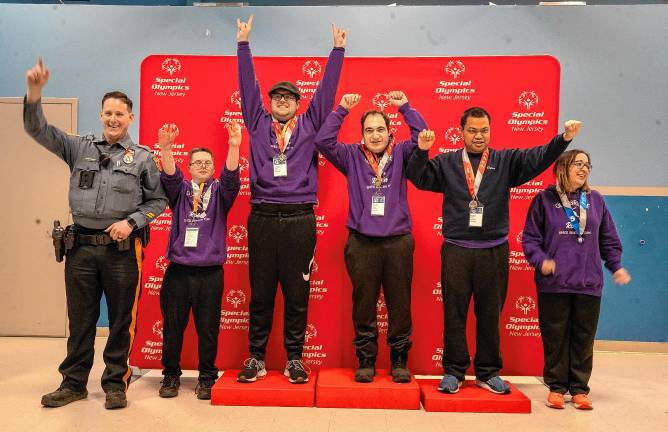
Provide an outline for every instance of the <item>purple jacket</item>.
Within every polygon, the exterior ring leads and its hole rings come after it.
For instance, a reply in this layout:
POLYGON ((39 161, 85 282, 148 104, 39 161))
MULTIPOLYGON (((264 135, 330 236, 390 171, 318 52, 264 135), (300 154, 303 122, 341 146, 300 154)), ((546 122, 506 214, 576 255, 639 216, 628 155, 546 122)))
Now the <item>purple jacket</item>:
POLYGON ((238 42, 238 71, 242 113, 250 138, 250 174, 251 204, 266 203, 316 203, 318 155, 314 142, 317 133, 333 106, 344 56, 344 48, 335 48, 331 51, 323 77, 305 113, 299 116, 294 130, 285 152, 287 157, 288 173, 287 177, 274 177, 273 164, 273 157, 279 153, 277 140, 272 124, 273 120, 271 114, 264 108, 260 88, 256 78, 251 52, 248 42, 238 42))
POLYGON ((359 144, 343 144, 336 140, 340 128, 348 111, 340 105, 328 116, 316 139, 317 148, 337 169, 347 177, 349 200, 347 227, 367 236, 384 237, 410 233, 412 226, 407 200, 407 185, 405 173, 405 166, 411 153, 417 146, 418 135, 421 130, 428 128, 421 115, 407 103, 400 107, 399 111, 403 116, 411 131, 411 140, 396 143, 391 157, 383 171, 382 193, 385 197, 385 209, 384 216, 371 216, 372 196, 376 189, 373 183, 374 173, 359 144))
MULTIPOLYGON (((524 252, 527 260, 535 269, 534 275, 537 291, 545 293, 568 293, 585 294, 600 297, 602 293, 603 281, 601 258, 605 261, 605 267, 613 273, 622 267, 621 263, 622 245, 610 214, 600 193, 593 191, 587 195, 587 221, 582 244, 577 242, 578 237, 574 229, 566 227, 567 219, 553 184, 533 199, 528 212, 522 238, 524 252), (556 264, 556 274, 545 276, 539 271, 545 259, 553 259, 556 264)), ((579 193, 567 194, 575 213, 579 216, 579 193)))
POLYGON ((161 172, 161 181, 169 201, 169 205, 172 210, 172 222, 167 251, 167 257, 170 261, 180 264, 200 267, 204 266, 223 265, 227 256, 226 247, 226 221, 227 215, 238 193, 240 187, 239 170, 231 171, 224 167, 220 179, 211 178, 205 183, 203 195, 205 205, 193 214, 193 186, 191 181, 185 180, 181 171, 177 166, 175 174, 171 176, 161 172), (198 227, 198 241, 196 247, 184 247, 186 227, 198 227))

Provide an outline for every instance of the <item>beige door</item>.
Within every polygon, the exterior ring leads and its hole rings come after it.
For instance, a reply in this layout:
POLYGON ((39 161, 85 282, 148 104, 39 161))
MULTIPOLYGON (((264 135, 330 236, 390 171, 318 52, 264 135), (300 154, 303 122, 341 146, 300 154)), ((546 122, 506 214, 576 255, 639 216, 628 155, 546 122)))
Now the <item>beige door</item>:
MULTIPOLYGON (((54 252, 50 235, 55 218, 64 226, 70 223, 67 197, 69 181, 69 169, 63 161, 39 145, 24 132, 22 118, 23 98, 0 98, 0 184, 3 188, 2 195, 2 210, 0 214, 0 336, 66 336, 66 304, 64 282, 64 262, 58 264, 54 258, 54 252)), ((48 122, 69 133, 77 133, 77 100, 46 98, 42 101, 48 122)))

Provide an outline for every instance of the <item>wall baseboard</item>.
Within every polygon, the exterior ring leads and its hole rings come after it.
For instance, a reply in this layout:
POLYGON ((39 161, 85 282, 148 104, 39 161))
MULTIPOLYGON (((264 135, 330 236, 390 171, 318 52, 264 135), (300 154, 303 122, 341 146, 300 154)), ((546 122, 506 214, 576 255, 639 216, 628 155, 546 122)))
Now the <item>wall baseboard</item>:
POLYGON ((599 351, 628 352, 651 353, 668 353, 668 342, 648 342, 626 341, 596 340, 594 344, 594 350, 599 351))

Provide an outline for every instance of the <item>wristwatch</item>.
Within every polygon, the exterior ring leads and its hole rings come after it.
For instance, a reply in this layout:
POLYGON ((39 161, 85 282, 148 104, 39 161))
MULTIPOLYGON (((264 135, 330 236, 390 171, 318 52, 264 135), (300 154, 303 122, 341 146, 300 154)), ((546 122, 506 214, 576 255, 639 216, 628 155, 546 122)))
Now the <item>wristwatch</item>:
POLYGON ((137 224, 135 220, 131 218, 127 218, 126 220, 130 226, 131 226, 132 230, 136 230, 138 228, 137 224))

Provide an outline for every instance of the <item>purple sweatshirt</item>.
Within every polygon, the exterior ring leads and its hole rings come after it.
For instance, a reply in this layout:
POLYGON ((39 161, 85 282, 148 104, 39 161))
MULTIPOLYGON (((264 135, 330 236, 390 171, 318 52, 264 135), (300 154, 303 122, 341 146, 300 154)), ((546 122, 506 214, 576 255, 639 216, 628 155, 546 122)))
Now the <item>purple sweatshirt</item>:
POLYGON ((177 166, 174 176, 161 172, 161 181, 173 213, 172 222, 167 251, 167 258, 171 261, 179 264, 200 267, 205 266, 222 265, 226 260, 226 221, 227 215, 238 193, 240 187, 239 170, 231 171, 224 167, 220 179, 211 178, 205 183, 202 202, 198 209, 197 213, 193 213, 193 186, 191 181, 185 180, 181 171, 177 166), (186 230, 189 226, 198 228, 198 238, 196 247, 184 247, 186 230))
POLYGON ((404 171, 409 157, 416 147, 420 131, 428 128, 422 116, 407 103, 398 108, 411 130, 411 140, 396 143, 391 156, 383 171, 381 191, 385 198, 385 207, 384 216, 371 216, 372 196, 376 189, 373 182, 375 175, 359 144, 343 144, 336 140, 340 128, 348 111, 340 105, 328 116, 316 139, 316 147, 337 169, 347 177, 349 200, 347 227, 367 236, 384 237, 410 233, 412 225, 407 200, 407 183, 404 171))
MULTIPOLYGON (((551 185, 533 199, 528 212, 523 233, 522 243, 526 259, 535 269, 534 279, 536 283, 537 291, 545 293, 566 293, 585 294, 600 297, 602 293, 603 281, 601 259, 605 260, 605 267, 613 273, 621 268, 622 245, 610 214, 600 193, 593 191, 587 194, 587 220, 582 244, 577 242, 578 235, 574 229, 566 227, 567 219, 557 194, 555 186, 551 185), (556 264, 556 271, 554 275, 545 276, 539 271, 545 259, 553 259, 556 264)), ((574 212, 579 216, 579 192, 567 194, 574 212)))
POLYGON ((299 116, 286 150, 288 173, 287 177, 274 177, 273 158, 279 154, 277 139, 272 125, 273 121, 271 113, 264 108, 260 88, 256 78, 251 52, 248 42, 238 42, 238 71, 242 113, 250 138, 250 174, 251 204, 268 203, 294 204, 299 203, 316 203, 318 155, 314 142, 317 133, 333 106, 344 56, 344 48, 335 48, 331 51, 323 77, 305 113, 299 116))

